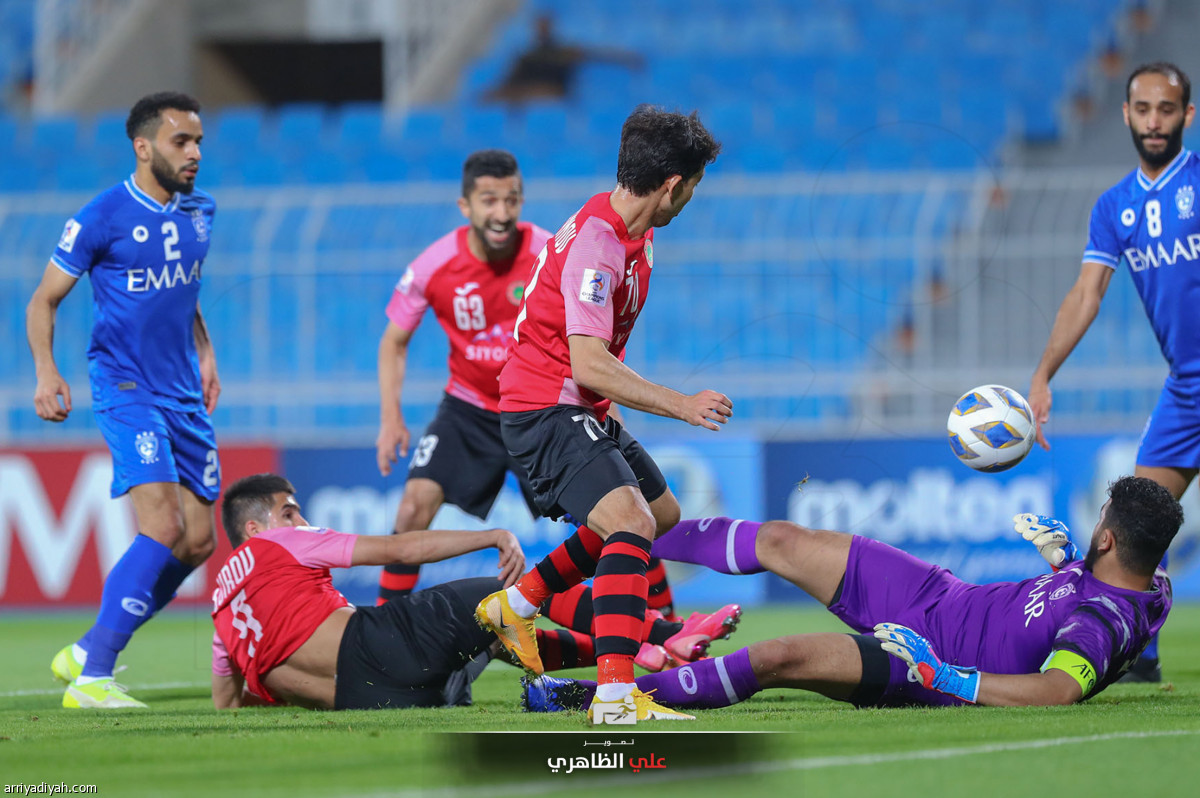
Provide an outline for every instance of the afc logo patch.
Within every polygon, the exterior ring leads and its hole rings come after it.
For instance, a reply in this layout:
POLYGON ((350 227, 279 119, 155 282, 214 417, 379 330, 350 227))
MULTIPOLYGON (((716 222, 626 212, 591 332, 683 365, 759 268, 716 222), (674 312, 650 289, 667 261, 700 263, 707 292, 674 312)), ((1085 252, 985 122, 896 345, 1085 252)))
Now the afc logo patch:
POLYGON ((1179 188, 1175 196, 1175 203, 1178 213, 1179 220, 1192 218, 1195 201, 1195 193, 1193 187, 1189 184, 1179 188))
POLYGON ((141 459, 143 464, 151 464, 158 461, 158 455, 159 445, 157 437, 153 431, 145 431, 138 434, 135 439, 135 447, 137 452, 141 459))
POLYGON ((72 252, 74 244, 82 226, 75 220, 71 218, 66 223, 57 247, 68 253, 72 252))
POLYGON ((585 302, 603 307, 607 305, 610 291, 612 277, 610 273, 593 269, 584 269, 579 295, 579 301, 585 302))

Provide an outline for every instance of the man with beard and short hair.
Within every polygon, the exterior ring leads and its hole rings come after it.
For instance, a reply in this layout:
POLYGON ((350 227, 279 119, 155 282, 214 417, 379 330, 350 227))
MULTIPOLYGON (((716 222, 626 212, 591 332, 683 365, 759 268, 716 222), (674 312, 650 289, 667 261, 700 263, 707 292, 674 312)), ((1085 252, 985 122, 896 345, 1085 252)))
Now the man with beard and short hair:
MULTIPOLYGON (((456 204, 467 222, 434 242, 409 265, 397 285, 386 310, 389 321, 379 345, 380 428, 377 440, 377 464, 383 477, 389 475, 398 455, 407 456, 410 436, 400 403, 409 343, 427 308, 431 308, 450 341, 449 380, 435 417, 417 443, 394 524, 395 535, 427 529, 442 504, 449 503, 482 520, 487 517, 509 470, 515 475, 526 502, 534 516, 539 515, 524 471, 510 455, 501 439, 498 382, 531 268, 550 236, 546 230, 519 219, 523 204, 523 181, 516 158, 506 150, 488 149, 470 153, 462 168, 462 193, 456 204)), ((419 578, 419 564, 388 564, 381 575, 378 604, 411 593, 419 578)), ((650 575, 655 601, 651 606, 674 620, 665 568, 657 561, 651 564, 650 575)), ((581 589, 573 597, 590 603, 590 596, 581 589)))
POLYGON ((61 650, 50 665, 54 675, 68 685, 62 702, 65 707, 109 708, 144 707, 112 680, 115 659, 137 628, 171 600, 182 582, 215 548, 213 504, 220 491, 220 464, 211 420, 220 391, 215 356, 199 306, 201 268, 208 251, 216 203, 208 194, 194 189, 203 133, 197 101, 184 93, 164 92, 145 96, 132 107, 125 126, 137 161, 132 176, 97 196, 68 222, 27 309, 27 333, 36 368, 35 408, 41 419, 63 422, 72 410, 71 393, 53 358, 53 334, 57 308, 83 274, 91 274, 95 318, 88 355, 93 411, 113 457, 112 498, 130 494, 140 533, 107 576, 97 620, 80 641, 61 650))
MULTIPOLYGON (((636 679, 640 690, 654 691, 655 701, 678 709, 728 707, 770 687, 804 689, 859 706, 933 705, 1043 706, 1069 704, 1094 697, 1124 674, 1167 618, 1172 601, 1170 580, 1157 565, 1183 521, 1182 507, 1166 488, 1148 478, 1124 477, 1109 485, 1109 500, 1101 507, 1085 560, 1078 560, 1064 525, 1052 519, 1025 513, 1014 517, 1014 530, 1035 546, 1054 572, 1016 582, 974 584, 875 539, 834 531, 807 528, 787 521, 752 522, 717 517, 683 522, 654 542, 654 553, 664 559, 698 564, 729 574, 774 573, 810 594, 856 632, 800 634, 756 643, 737 652, 636 679)), ((544 677, 526 682, 524 704, 531 712, 584 708, 595 693, 595 684, 544 677)))
MULTIPOLYGON (((1200 231, 1200 210, 1196 205, 1196 192, 1200 184, 1200 160, 1183 146, 1183 130, 1192 124, 1195 108, 1190 101, 1190 80, 1175 64, 1160 62, 1138 66, 1128 79, 1123 113, 1141 165, 1099 198, 1092 211, 1089 234, 1079 277, 1061 304, 1043 354, 1032 378, 1029 399, 1038 427, 1038 442, 1049 450, 1044 431, 1053 402, 1049 382, 1090 327, 1114 272, 1124 260, 1171 371, 1146 427, 1138 453, 1135 474, 1155 480, 1179 499, 1200 469, 1200 406, 1193 399, 1200 390, 1200 326, 1193 320, 1200 297, 1200 255, 1194 243, 1200 231)), ((1131 681, 1161 681, 1156 639, 1130 673, 1131 681)))

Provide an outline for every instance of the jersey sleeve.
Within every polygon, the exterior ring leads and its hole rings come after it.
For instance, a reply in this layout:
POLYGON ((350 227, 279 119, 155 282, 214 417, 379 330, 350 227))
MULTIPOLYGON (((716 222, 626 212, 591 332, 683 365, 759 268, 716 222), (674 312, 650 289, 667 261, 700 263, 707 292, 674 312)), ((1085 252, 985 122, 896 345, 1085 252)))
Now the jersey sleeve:
POLYGON ((327 568, 348 567, 352 564, 353 548, 358 536, 314 527, 276 528, 258 536, 282 546, 302 565, 310 567, 327 568))
POLYGON ((1116 229, 1117 220, 1108 194, 1100 196, 1093 208, 1089 225, 1089 238, 1081 261, 1099 263, 1113 269, 1117 268, 1122 254, 1116 229))
POLYGON ((594 336, 608 341, 612 341, 615 311, 613 297, 623 271, 625 252, 610 225, 595 217, 588 219, 572 243, 564 264, 560 285, 565 307, 565 334, 594 336))
POLYGON ((1043 671, 1053 668, 1064 670, 1080 682, 1085 699, 1091 691, 1111 670, 1122 667, 1133 655, 1134 630, 1130 619, 1121 612, 1118 604, 1111 599, 1102 596, 1084 601, 1068 616, 1056 635, 1050 656, 1042 667, 1043 671))
POLYGON ((230 657, 224 643, 221 639, 218 633, 214 631, 212 643, 212 674, 219 676, 232 676, 234 671, 230 657))
POLYGON ((66 222, 58 244, 50 260, 61 270, 72 277, 79 278, 89 271, 106 252, 109 244, 106 219, 98 210, 95 203, 87 206, 66 222))

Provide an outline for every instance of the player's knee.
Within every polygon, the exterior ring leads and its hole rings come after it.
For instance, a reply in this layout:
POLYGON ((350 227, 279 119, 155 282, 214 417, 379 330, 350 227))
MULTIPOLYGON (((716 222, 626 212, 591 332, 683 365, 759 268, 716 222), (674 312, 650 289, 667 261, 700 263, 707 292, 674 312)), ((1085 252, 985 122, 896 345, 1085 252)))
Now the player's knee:
POLYGON ((656 534, 661 536, 674 527, 681 521, 681 508, 677 501, 667 504, 654 507, 654 513, 656 528, 656 534))
POLYGON ((770 560, 787 557, 803 545, 805 541, 812 538, 812 530, 789 521, 766 521, 759 529, 756 540, 756 555, 765 566, 770 560))
POLYGON ((208 535, 205 539, 196 540, 187 539, 184 543, 176 548, 178 558, 182 561, 194 566, 198 566, 203 563, 215 552, 216 542, 212 535, 208 535))
POLYGON ((649 541, 653 541, 656 535, 657 525, 654 516, 648 512, 633 514, 628 521, 626 531, 633 533, 649 541))

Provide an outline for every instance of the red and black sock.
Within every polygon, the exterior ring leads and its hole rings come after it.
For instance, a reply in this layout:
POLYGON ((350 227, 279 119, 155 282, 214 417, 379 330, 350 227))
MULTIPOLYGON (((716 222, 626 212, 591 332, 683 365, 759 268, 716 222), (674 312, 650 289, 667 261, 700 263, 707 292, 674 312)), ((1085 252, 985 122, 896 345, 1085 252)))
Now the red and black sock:
POLYGON ((532 605, 539 606, 553 594, 564 592, 594 574, 604 541, 594 532, 585 526, 581 526, 565 542, 556 548, 531 571, 523 576, 516 584, 517 589, 532 605))
POLYGON ((673 597, 669 583, 665 566, 660 559, 652 557, 647 568, 648 592, 647 604, 650 609, 658 610, 669 619, 674 619, 673 597))
POLYGON ((551 596, 541 607, 542 614, 556 624, 586 635, 594 635, 594 621, 592 591, 589 586, 579 584, 561 593, 551 596))
POLYGON ((537 628, 536 635, 539 651, 545 671, 555 671, 569 668, 590 666, 595 664, 594 641, 590 636, 566 629, 545 630, 537 628))
POLYGON ((643 630, 643 641, 657 645, 663 645, 668 639, 681 631, 684 623, 676 621, 668 621, 664 619, 647 617, 643 630))
POLYGON ((384 566, 380 579, 379 593, 376 604, 381 605, 392 599, 409 595, 416 586, 419 576, 420 565, 410 565, 394 564, 384 566))
POLYGON ((596 636, 595 650, 598 666, 598 683, 634 683, 633 660, 640 647, 645 619, 647 590, 646 567, 650 557, 651 541, 631 532, 620 531, 613 534, 606 540, 597 565, 593 588, 593 605, 596 636))

